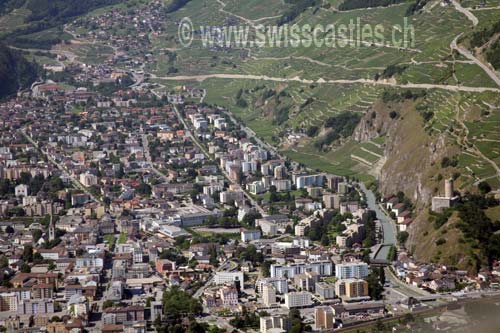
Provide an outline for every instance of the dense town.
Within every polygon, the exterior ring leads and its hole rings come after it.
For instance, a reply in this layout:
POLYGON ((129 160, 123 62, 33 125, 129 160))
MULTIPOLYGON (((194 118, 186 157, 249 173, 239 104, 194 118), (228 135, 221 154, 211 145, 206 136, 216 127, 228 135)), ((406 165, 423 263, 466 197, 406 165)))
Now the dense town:
MULTIPOLYGON (((337 176, 310 169, 283 156, 232 117, 228 109, 204 103, 205 89, 182 85, 175 91, 160 93, 144 82, 144 68, 158 60, 139 51, 149 42, 147 34, 161 32, 159 2, 154 2, 140 10, 114 11, 76 22, 72 26, 93 30, 90 34, 71 32, 77 38, 106 42, 116 52, 106 61, 92 66, 75 60, 72 53, 61 49, 56 56, 59 65, 45 66, 49 73, 44 81, 33 83, 32 88, 0 103, 0 328, 7 331, 28 332, 244 332, 290 332, 342 330, 346 328, 401 332, 430 329, 456 331, 464 325, 462 300, 500 295, 500 261, 495 261, 491 269, 474 272, 416 260, 405 244, 415 208, 402 192, 384 196, 355 178, 337 176)), ((432 210, 439 212, 457 202, 452 179, 446 181, 444 196, 432 199, 432 210)))
MULTIPOLYGON (((81 87, 73 89, 55 81, 34 85, 32 91, 2 103, 0 109, 2 122, 0 182, 1 246, 2 286, 0 292, 1 325, 8 330, 63 332, 97 331, 108 332, 144 332, 175 324, 185 328, 203 324, 215 331, 252 330, 266 333, 299 329, 326 330, 343 327, 395 317, 405 318, 395 329, 404 331, 413 325, 411 313, 435 308, 469 294, 494 292, 500 280, 500 263, 476 275, 442 266, 417 262, 403 246, 406 226, 411 223, 411 204, 400 194, 376 198, 373 192, 355 179, 315 172, 280 156, 271 148, 259 143, 223 109, 193 102, 173 103, 146 90, 125 88, 108 95, 81 87), (386 240, 397 235, 399 245, 386 240)), ((122 72, 95 71, 96 78, 114 77, 119 88, 122 72)), ((201 98, 206 91, 183 86, 182 95, 201 98)), ((458 324, 436 317, 425 324, 435 327, 458 324)), ((453 191, 450 179, 447 191, 453 191)))

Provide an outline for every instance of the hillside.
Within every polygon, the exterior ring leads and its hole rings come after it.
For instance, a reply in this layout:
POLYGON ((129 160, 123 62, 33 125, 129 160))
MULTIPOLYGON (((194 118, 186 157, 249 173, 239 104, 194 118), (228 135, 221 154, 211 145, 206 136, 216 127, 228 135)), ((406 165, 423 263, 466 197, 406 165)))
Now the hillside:
POLYGON ((24 89, 30 86, 35 80, 38 74, 38 68, 36 64, 31 63, 24 58, 20 52, 15 51, 0 43, 0 98, 2 98, 15 93, 20 89, 24 89))
MULTIPOLYGON (((312 168, 378 184, 380 193, 388 194, 402 191, 415 203, 417 215, 410 240, 418 256, 433 258, 437 250, 432 244, 438 236, 426 226, 426 213, 431 197, 441 190, 445 178, 454 177, 458 192, 477 191, 478 184, 487 183, 494 190, 500 190, 500 79, 494 69, 498 69, 500 1, 465 0, 449 3, 433 0, 375 0, 369 1, 347 0, 248 0, 188 1, 96 0, 83 2, 35 0, 0 1, 5 13, 0 19, 0 33, 13 45, 29 48, 48 48, 58 43, 56 49, 85 64, 95 64, 123 53, 138 61, 116 60, 115 66, 145 74, 143 87, 153 89, 158 95, 175 91, 184 85, 207 88, 203 102, 223 106, 261 139, 278 148, 282 154, 312 168), (372 42, 336 47, 293 47, 203 46, 200 38, 195 38, 191 47, 183 47, 177 38, 178 24, 187 15, 195 27, 205 25, 228 26, 248 25, 253 28, 259 24, 348 24, 353 21, 384 26, 383 37, 390 42, 392 28, 408 23, 414 28, 411 46, 372 42), (113 5, 113 15, 103 6, 113 5)), ((34 54, 34 58, 49 62, 54 60, 34 54)))
POLYGON ((110 5, 117 4, 121 0, 88 0, 84 1, 70 0, 5 0, 0 3, 0 12, 3 12, 5 20, 7 24, 4 28, 0 29, 0 37, 5 40, 8 44, 24 48, 34 48, 47 49, 56 44, 57 44, 69 37, 62 31, 62 25, 68 22, 73 18, 83 15, 97 8, 110 5), (51 30, 50 34, 38 34, 36 33, 51 30))

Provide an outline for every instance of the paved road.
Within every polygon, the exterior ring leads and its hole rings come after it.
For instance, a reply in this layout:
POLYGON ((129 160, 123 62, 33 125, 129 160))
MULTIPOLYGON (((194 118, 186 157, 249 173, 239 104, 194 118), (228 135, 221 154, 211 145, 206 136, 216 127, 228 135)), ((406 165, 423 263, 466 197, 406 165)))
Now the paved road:
POLYGON ((149 143, 147 134, 143 134, 142 136, 142 140, 143 148, 146 160, 147 161, 149 165, 148 170, 150 170, 156 174, 163 180, 166 182, 169 182, 169 180, 164 174, 154 167, 150 154, 149 143))
POLYGON ((386 279, 389 280, 392 286, 389 290, 405 295, 408 297, 413 297, 428 296, 431 294, 417 287, 412 286, 405 283, 396 277, 393 272, 387 267, 384 268, 386 279), (396 288, 393 287, 396 286, 396 288))
POLYGON ((452 0, 452 2, 457 11, 461 12, 463 14, 472 22, 473 26, 477 26, 477 25, 479 22, 476 16, 472 13, 471 13, 469 9, 467 8, 462 7, 461 4, 454 0, 452 0))
POLYGON ((221 110, 224 114, 228 116, 234 124, 236 124, 240 126, 241 130, 245 132, 249 138, 253 138, 256 140, 257 144, 266 149, 270 151, 282 159, 284 159, 284 157, 280 154, 276 148, 262 140, 258 137, 254 131, 237 120, 234 117, 231 112, 230 112, 226 110, 221 110))
POLYGON ((457 42, 458 38, 463 34, 461 33, 454 38, 450 45, 450 48, 455 50, 468 59, 472 61, 477 65, 481 67, 486 74, 499 86, 500 86, 500 79, 492 69, 491 69, 477 58, 468 50, 462 47, 457 45, 457 42))
MULTIPOLYGON (((185 120, 183 116, 180 113, 175 105, 173 105, 173 109, 176 115, 179 120, 183 125, 187 135, 188 135, 196 146, 200 149, 207 159, 212 161, 219 167, 214 159, 208 152, 203 145, 199 142, 197 137, 192 134, 189 124, 185 120)), ((242 188, 244 194, 247 199, 259 212, 263 216, 268 215, 260 205, 242 188)), ((232 184, 240 186, 241 185, 230 178, 228 173, 222 168, 218 168, 221 172, 226 178, 232 184)))
POLYGON ((83 191, 90 196, 91 199, 96 202, 102 202, 101 200, 96 197, 85 187, 75 178, 67 171, 65 167, 53 159, 47 152, 40 148, 39 144, 35 141, 23 130, 20 130, 21 134, 43 154, 46 156, 47 160, 53 164, 60 170, 69 176, 69 177, 74 185, 74 186, 83 191))
MULTIPOLYGON (((367 204, 369 209, 375 211, 382 227, 383 231, 383 242, 386 246, 382 247, 378 253, 375 259, 379 259, 386 260, 390 246, 396 244, 396 233, 397 235, 396 227, 393 221, 380 207, 377 203, 373 192, 367 188, 363 183, 359 183, 361 189, 365 194, 367 204)), ((397 278, 387 266, 385 269, 384 267, 386 277, 392 285, 398 288, 389 288, 389 290, 411 297, 425 296, 430 294, 416 287, 408 285, 397 278)))

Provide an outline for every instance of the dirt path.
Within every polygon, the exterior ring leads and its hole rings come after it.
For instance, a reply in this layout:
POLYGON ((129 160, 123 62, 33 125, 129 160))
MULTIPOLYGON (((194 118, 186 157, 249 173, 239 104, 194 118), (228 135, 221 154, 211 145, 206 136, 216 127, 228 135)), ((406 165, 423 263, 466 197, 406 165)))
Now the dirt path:
POLYGON ((316 80, 303 79, 299 77, 288 78, 274 77, 263 75, 237 74, 205 74, 203 75, 187 75, 156 77, 159 79, 173 81, 202 81, 213 78, 230 79, 237 79, 258 80, 280 82, 297 82, 307 84, 317 83, 318 84, 366 84, 386 86, 391 86, 405 88, 428 89, 439 89, 457 92, 457 91, 474 92, 484 92, 489 91, 496 92, 500 92, 500 88, 480 87, 459 86, 453 85, 425 84, 410 83, 400 84, 392 82, 378 81, 370 79, 363 79, 349 80, 345 79, 333 80, 327 80, 320 78, 316 80))
POLYGON ((492 10, 496 10, 500 9, 500 6, 495 6, 497 7, 489 7, 473 8, 469 8, 471 7, 466 8, 467 10, 472 11, 479 11, 492 10))
POLYGON ((452 2, 456 10, 462 13, 472 22, 473 26, 477 26, 477 25, 479 22, 476 16, 470 12, 470 10, 461 6, 456 0, 452 0, 452 2))
POLYGON ((451 50, 455 50, 468 59, 472 61, 483 69, 484 72, 499 86, 500 86, 500 79, 492 69, 491 69, 477 58, 469 51, 462 47, 457 45, 457 42, 458 38, 464 33, 461 33, 454 38, 450 45, 451 50))
MULTIPOLYGON (((331 67, 333 67, 333 65, 316 60, 309 57, 303 56, 296 56, 276 57, 258 57, 252 56, 251 58, 254 60, 295 60, 295 59, 308 61, 308 62, 322 66, 331 67)), ((344 66, 336 66, 339 67, 345 68, 344 66)))

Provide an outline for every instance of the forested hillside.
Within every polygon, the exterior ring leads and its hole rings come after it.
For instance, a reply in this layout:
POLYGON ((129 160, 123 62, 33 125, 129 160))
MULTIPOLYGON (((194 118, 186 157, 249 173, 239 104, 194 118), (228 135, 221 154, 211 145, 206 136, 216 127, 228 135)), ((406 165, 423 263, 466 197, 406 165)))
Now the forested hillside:
POLYGON ((400 3, 406 1, 404 0, 346 0, 339 6, 339 10, 349 10, 361 8, 365 8, 382 7, 388 6, 400 3))
POLYGON ((22 6, 25 4, 26 0, 0 0, 0 14, 1 14, 12 11, 13 10, 22 6))
POLYGON ((61 39, 56 35, 52 38, 42 40, 29 36, 31 34, 55 27, 60 27, 65 23, 78 16, 83 15, 97 8, 118 3, 121 0, 87 0, 83 1, 73 0, 0 0, 0 12, 6 12, 13 9, 23 7, 29 10, 31 14, 25 19, 26 25, 13 31, 8 34, 3 36, 8 44, 24 48, 50 48, 51 45, 61 42, 61 39))
POLYGON ((23 57, 21 53, 12 50, 3 44, 0 44, 0 99, 4 97, 15 93, 20 89, 26 88, 33 82, 34 82, 37 76, 38 68, 36 65, 29 62, 23 57))
POLYGON ((118 0, 88 0, 84 1, 72 0, 27 0, 26 7, 31 10, 32 13, 28 19, 28 20, 33 21, 45 20, 55 22, 62 22, 76 16, 81 15, 89 11, 98 7, 114 4, 120 1, 118 0))

